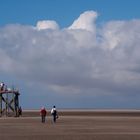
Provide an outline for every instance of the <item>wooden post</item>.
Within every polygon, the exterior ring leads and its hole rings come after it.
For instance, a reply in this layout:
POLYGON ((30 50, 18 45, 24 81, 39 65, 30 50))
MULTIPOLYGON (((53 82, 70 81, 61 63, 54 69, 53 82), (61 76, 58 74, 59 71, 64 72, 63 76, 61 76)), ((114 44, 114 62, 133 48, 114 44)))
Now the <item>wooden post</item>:
POLYGON ((19 107, 19 101, 18 94, 15 94, 15 104, 16 116, 17 118, 19 115, 18 111, 19 107))
POLYGON ((0 114, 2 117, 2 94, 0 92, 0 114))
POLYGON ((8 93, 6 93, 6 100, 5 104, 6 112, 6 116, 8 116, 8 93))

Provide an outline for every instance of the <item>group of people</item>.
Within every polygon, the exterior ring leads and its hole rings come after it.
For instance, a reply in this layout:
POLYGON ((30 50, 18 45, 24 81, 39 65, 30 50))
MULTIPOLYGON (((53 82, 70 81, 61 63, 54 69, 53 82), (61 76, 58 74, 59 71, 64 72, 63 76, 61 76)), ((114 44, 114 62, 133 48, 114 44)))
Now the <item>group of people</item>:
MULTIPOLYGON (((44 108, 46 107, 42 107, 40 111, 41 119, 42 123, 45 123, 47 112, 48 111, 44 108)), ((53 106, 53 108, 51 110, 51 114, 53 118, 53 122, 56 123, 56 119, 58 119, 58 113, 55 106, 53 106)))

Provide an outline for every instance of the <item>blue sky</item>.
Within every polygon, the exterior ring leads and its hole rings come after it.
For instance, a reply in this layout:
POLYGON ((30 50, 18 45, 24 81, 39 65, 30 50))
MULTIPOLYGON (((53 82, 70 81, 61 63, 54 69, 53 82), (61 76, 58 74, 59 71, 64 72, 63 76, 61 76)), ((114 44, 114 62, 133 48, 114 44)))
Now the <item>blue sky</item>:
POLYGON ((139 7, 140 3, 139 0, 87 0, 38 0, 0 0, 0 15, 1 19, 0 24, 2 26, 6 24, 13 23, 28 24, 35 25, 38 20, 47 19, 49 19, 57 21, 61 27, 66 27, 72 24, 73 21, 83 12, 89 10, 93 10, 99 12, 99 16, 100 15, 98 20, 104 22, 104 21, 113 20, 126 20, 138 18, 140 17, 139 7))
POLYGON ((140 22, 140 8, 139 10, 140 0, 0 0, 0 66, 0 81, 4 82, 8 85, 18 87, 21 92, 21 96, 20 101, 23 108, 39 108, 42 106, 51 107, 55 104, 59 108, 140 108, 139 97, 140 90, 139 86, 140 78, 139 51, 140 22))

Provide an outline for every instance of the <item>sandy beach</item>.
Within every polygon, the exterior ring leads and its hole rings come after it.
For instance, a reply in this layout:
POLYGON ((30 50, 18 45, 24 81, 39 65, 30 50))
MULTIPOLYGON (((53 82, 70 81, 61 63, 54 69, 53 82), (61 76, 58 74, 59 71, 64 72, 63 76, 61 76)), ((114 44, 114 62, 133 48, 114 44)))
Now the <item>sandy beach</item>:
POLYGON ((117 110, 118 111, 109 110, 111 111, 105 110, 98 110, 90 111, 92 110, 84 111, 80 110, 78 111, 74 110, 74 111, 70 110, 66 111, 62 110, 64 111, 59 111, 59 119, 58 119, 56 124, 53 123, 50 114, 48 114, 46 121, 46 123, 41 123, 41 120, 38 111, 23 111, 23 116, 18 118, 12 117, 1 117, 0 120, 0 139, 3 140, 139 140, 140 138, 140 111, 138 110, 133 111, 133 110, 126 110, 121 111, 117 110))

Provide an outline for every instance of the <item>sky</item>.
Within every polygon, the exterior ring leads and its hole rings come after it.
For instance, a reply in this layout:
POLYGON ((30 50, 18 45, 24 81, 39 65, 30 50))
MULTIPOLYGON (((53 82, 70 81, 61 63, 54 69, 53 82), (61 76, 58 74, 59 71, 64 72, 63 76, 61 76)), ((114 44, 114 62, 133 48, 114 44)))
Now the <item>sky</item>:
POLYGON ((54 104, 58 108, 115 108, 140 109, 140 54, 140 8, 139 10, 140 0, 0 0, 0 81, 5 83, 10 88, 14 87, 20 90, 20 105, 26 109, 37 109, 43 106, 50 109, 54 104))

